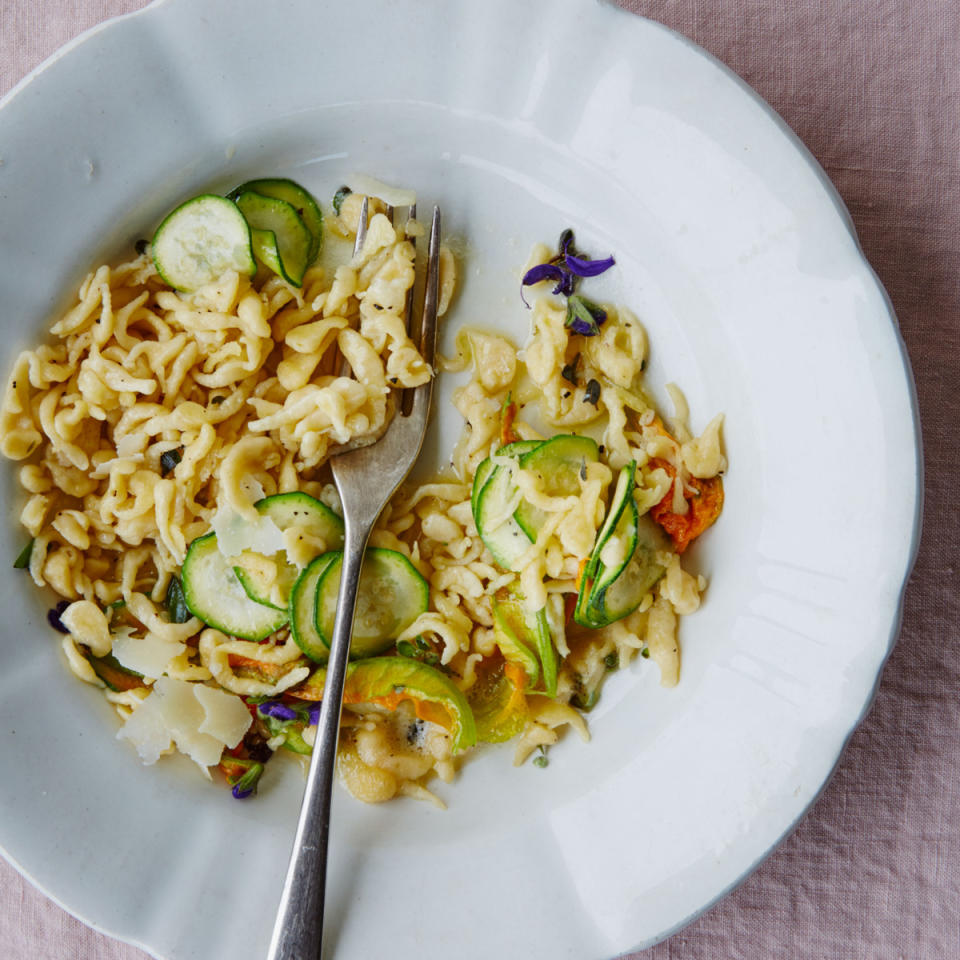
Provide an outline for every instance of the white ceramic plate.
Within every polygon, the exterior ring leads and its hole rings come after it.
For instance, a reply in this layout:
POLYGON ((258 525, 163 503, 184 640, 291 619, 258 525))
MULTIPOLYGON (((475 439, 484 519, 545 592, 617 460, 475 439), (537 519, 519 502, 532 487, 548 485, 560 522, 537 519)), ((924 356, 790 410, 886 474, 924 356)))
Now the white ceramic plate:
MULTIPOLYGON (((525 336, 517 273, 531 243, 572 225, 586 250, 619 258, 611 295, 632 305, 649 329, 654 389, 672 379, 685 388, 697 430, 720 409, 726 413, 727 499, 722 519, 690 556, 712 582, 702 611, 683 622, 683 682, 671 693, 643 663, 612 678, 591 718, 592 744, 567 740, 552 751, 549 769, 511 768, 511 749, 488 749, 447 789, 447 813, 408 801, 370 809, 337 795, 328 917, 338 956, 600 958, 653 942, 683 924, 742 878, 794 824, 820 790, 871 696, 897 629, 901 591, 913 554, 918 518, 918 439, 910 378, 890 305, 859 250, 848 219, 820 169, 771 111, 719 64, 664 28, 592 2, 393 0, 347 3, 167 0, 85 36, 20 85, 0 109, 2 369, 34 338, 90 265, 129 249, 178 199, 261 175, 291 174, 327 198, 347 172, 360 170, 417 189, 423 201, 441 203, 449 231, 465 240, 465 279, 454 320, 503 327, 525 336)), ((251 960, 264 956, 302 785, 294 766, 274 770, 256 801, 240 803, 202 781, 187 760, 142 769, 128 746, 113 740, 116 721, 97 693, 69 677, 43 618, 47 600, 10 574, 0 584, 5 622, 0 647, 0 840, 6 853, 34 882, 85 921, 169 960, 251 960)), ((460 429, 442 383, 434 453, 441 457, 460 429)), ((10 507, 0 554, 12 559, 22 541, 10 507)), ((14 504, 13 469, 4 468, 1 493, 14 504)))

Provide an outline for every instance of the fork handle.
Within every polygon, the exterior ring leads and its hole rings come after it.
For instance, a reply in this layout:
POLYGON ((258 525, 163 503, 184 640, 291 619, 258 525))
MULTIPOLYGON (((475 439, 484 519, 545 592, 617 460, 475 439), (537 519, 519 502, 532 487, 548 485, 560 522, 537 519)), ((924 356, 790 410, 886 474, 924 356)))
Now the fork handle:
POLYGON ((321 956, 331 798, 344 685, 362 561, 371 525, 355 528, 346 517, 344 549, 335 623, 316 738, 293 847, 268 954, 268 960, 312 960, 321 956))

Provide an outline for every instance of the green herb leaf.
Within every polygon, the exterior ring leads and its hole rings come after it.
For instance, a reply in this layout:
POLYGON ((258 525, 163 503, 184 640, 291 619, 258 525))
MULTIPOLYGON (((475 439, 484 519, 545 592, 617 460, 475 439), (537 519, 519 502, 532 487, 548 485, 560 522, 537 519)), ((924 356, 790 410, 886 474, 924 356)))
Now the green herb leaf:
POLYGON ((341 207, 344 199, 352 193, 352 190, 348 187, 344 185, 339 188, 335 193, 332 200, 332 205, 336 214, 340 214, 341 207))
POLYGON ((549 764, 548 758, 544 755, 537 756, 532 762, 534 766, 540 768, 546 768, 549 764))
POLYGON ((169 618, 172 623, 186 623, 193 615, 187 606, 182 584, 178 577, 172 576, 168 586, 165 598, 165 603, 169 618))
POLYGON ((19 554, 13 564, 14 569, 25 569, 29 567, 34 541, 32 538, 19 554))
POLYGON ((161 476, 165 477, 170 472, 181 462, 182 456, 182 448, 165 451, 161 456, 160 460, 161 476))
POLYGON ((613 651, 604 657, 604 665, 608 671, 616 671, 619 667, 619 656, 617 651, 613 651))
POLYGON ((398 655, 414 659, 418 659, 418 652, 411 642, 405 640, 397 642, 397 651, 398 655))

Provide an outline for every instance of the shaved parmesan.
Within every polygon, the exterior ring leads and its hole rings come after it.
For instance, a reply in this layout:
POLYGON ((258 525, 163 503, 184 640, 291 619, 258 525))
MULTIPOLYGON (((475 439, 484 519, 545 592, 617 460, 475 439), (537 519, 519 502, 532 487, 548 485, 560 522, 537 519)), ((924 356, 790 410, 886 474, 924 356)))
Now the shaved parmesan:
POLYGON ((154 693, 150 694, 129 716, 118 733, 116 738, 129 740, 135 747, 143 763, 148 766, 156 763, 160 756, 172 752, 174 746, 171 732, 165 722, 154 693))
POLYGON ((139 673, 148 678, 159 678, 167 671, 170 661, 184 653, 186 649, 185 643, 162 638, 150 632, 142 637, 134 636, 132 630, 127 629, 114 633, 113 654, 121 666, 139 673))
POLYGON ((151 764, 174 746, 204 769, 219 763, 224 746, 236 746, 253 721, 240 698, 226 692, 168 677, 161 677, 154 685, 150 694, 129 716, 117 736, 134 744, 144 764, 151 764), (245 717, 240 718, 241 709, 245 717))
POLYGON ((205 713, 203 722, 199 728, 199 732, 211 735, 222 741, 228 747, 233 748, 239 744, 251 723, 251 716, 246 706, 240 698, 226 691, 196 683, 193 690, 205 713))
POLYGON ((258 514, 256 521, 250 520, 231 508, 225 497, 220 503, 211 524, 213 530, 216 534, 219 552, 226 558, 238 557, 246 549, 268 556, 283 551, 285 546, 282 533, 273 520, 266 516, 258 514))
POLYGON ((394 187, 372 177, 361 173, 354 173, 347 177, 345 182, 352 192, 380 198, 385 203, 393 207, 408 206, 416 203, 416 191, 394 187))

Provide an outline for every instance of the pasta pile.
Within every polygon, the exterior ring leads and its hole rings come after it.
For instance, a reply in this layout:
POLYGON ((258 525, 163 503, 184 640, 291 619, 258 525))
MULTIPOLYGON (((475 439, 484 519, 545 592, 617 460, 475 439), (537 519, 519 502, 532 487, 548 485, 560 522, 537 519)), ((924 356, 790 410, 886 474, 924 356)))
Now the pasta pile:
MULTIPOLYGON (((195 618, 171 623, 163 601, 192 541, 209 532, 220 511, 255 520, 257 498, 300 490, 340 510, 324 464, 338 448, 374 441, 390 422, 394 390, 423 384, 433 373, 405 333, 403 308, 414 277, 414 248, 382 212, 374 212, 361 253, 334 268, 310 267, 299 289, 277 276, 251 279, 232 273, 188 296, 164 285, 147 252, 114 268, 103 265, 84 280, 74 306, 52 326, 52 341, 19 354, 0 407, 0 453, 17 462, 26 501, 19 518, 33 540, 28 567, 34 582, 62 596, 63 648, 70 667, 83 681, 100 686, 125 722, 120 732, 149 763, 178 748, 206 770, 251 736, 251 709, 261 697, 302 697, 314 667, 283 629, 259 644, 229 636, 195 618), (144 678, 127 689, 111 689, 91 664, 109 656, 144 678)), ((698 438, 689 431, 683 395, 671 387, 676 416, 665 426, 643 393, 641 379, 647 347, 643 326, 626 309, 612 310, 597 337, 572 333, 555 296, 534 296, 531 337, 523 350, 503 336, 464 326, 444 370, 473 372, 453 398, 466 424, 449 473, 395 496, 376 526, 370 544, 403 553, 430 584, 429 607, 395 641, 452 679, 481 719, 494 683, 511 678, 510 702, 480 739, 516 739, 515 763, 556 742, 565 725, 588 737, 581 709, 590 707, 604 675, 641 652, 658 663, 663 684, 677 683, 680 661, 676 617, 696 611, 706 581, 683 571, 677 551, 663 551, 665 574, 630 615, 599 630, 585 630, 568 619, 586 558, 603 522, 615 472, 632 460, 637 464, 635 499, 641 514, 658 507, 682 517, 698 484, 724 471, 718 416, 698 438), (592 433, 602 446, 599 462, 585 464, 577 495, 550 496, 534 473, 509 463, 519 493, 548 517, 515 575, 498 567, 478 534, 471 507, 471 487, 479 462, 497 453, 509 408, 513 438, 528 440, 562 431, 592 433), (494 629, 494 598, 511 589, 529 610, 544 610, 561 664, 556 697, 525 690, 494 629)), ((347 702, 338 769, 347 788, 363 801, 380 801, 402 793, 439 802, 426 783, 456 775, 450 731, 407 698, 392 704, 347 702)), ((355 233, 359 196, 350 195, 331 227, 346 237, 355 233)), ((446 250, 442 259, 441 313, 450 302, 455 280, 454 260, 446 250)), ((303 723, 301 754, 309 749, 315 727, 303 723)), ((265 739, 270 751, 290 741, 276 734, 265 739)), ((550 252, 538 247, 530 262, 539 263, 550 252)))

